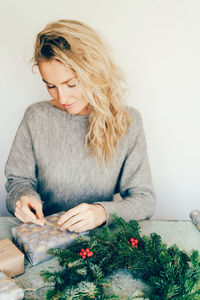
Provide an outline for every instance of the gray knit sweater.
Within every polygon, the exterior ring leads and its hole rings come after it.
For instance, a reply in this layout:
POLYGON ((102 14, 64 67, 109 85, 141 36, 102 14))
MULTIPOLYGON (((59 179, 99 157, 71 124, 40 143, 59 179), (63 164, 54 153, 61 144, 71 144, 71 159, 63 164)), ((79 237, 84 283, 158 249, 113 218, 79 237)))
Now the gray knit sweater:
POLYGON ((90 203, 100 203, 105 209, 107 213, 107 223, 111 222, 110 213, 116 213, 127 220, 133 219, 139 220, 151 217, 155 209, 155 199, 147 156, 145 139, 140 115, 135 109, 129 108, 130 114, 132 118, 132 124, 128 132, 120 141, 115 157, 110 165, 102 167, 95 158, 88 156, 85 152, 85 137, 88 130, 88 116, 78 115, 71 115, 67 112, 54 106, 48 100, 31 105, 26 111, 24 117, 19 127, 12 146, 6 165, 5 172, 7 179, 6 187, 7 193, 7 207, 10 212, 14 213, 16 202, 24 195, 34 196, 43 202, 43 210, 45 215, 60 211, 67 210, 83 202, 90 203), (120 193, 122 200, 118 202, 113 200, 114 193, 120 193))

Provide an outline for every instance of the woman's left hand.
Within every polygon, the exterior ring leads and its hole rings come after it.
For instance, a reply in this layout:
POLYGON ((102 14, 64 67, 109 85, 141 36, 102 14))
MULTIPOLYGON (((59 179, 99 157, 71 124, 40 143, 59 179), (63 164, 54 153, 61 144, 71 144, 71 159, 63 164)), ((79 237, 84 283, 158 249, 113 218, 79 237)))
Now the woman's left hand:
POLYGON ((103 224, 106 220, 106 212, 103 206, 102 206, 98 204, 91 204, 83 203, 69 210, 60 217, 57 224, 61 226, 61 230, 66 230, 77 232, 77 233, 82 232, 89 230, 90 230, 103 224))

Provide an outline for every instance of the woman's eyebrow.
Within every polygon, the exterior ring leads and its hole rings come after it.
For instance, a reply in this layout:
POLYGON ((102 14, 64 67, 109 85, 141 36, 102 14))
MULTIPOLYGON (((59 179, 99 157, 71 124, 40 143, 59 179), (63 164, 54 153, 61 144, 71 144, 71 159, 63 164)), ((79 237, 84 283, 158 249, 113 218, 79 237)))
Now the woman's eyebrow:
MULTIPOLYGON (((67 80, 61 83, 62 84, 67 83, 76 77, 71 77, 73 78, 70 78, 67 80)), ((48 82, 44 79, 42 77, 42 81, 47 84, 52 85, 54 85, 48 82)))

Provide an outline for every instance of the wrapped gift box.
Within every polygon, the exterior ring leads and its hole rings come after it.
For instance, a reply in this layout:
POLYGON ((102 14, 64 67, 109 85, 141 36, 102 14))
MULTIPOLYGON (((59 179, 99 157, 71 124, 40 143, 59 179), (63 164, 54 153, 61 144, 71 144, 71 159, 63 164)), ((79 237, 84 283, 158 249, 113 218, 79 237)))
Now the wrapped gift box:
POLYGON ((16 276, 20 274, 24 273, 24 254, 8 239, 4 239, 0 241, 0 270, 9 276, 16 276))
MULTIPOLYGON (((47 223, 43 227, 35 224, 31 223, 22 224, 13 228, 12 231, 13 237, 16 243, 20 249, 24 252, 26 256, 29 260, 32 265, 35 265, 41 262, 52 258, 52 255, 50 255, 46 252, 51 248, 65 248, 69 246, 72 242, 78 238, 80 234, 67 231, 61 231, 58 227, 57 222, 59 218, 64 212, 60 212, 46 217, 47 223)), ((81 235, 88 233, 81 233, 81 235)))
POLYGON ((16 285, 15 281, 9 278, 2 272, 0 272, 0 299, 3 300, 17 300, 22 299, 24 298, 24 294, 23 290, 16 285))

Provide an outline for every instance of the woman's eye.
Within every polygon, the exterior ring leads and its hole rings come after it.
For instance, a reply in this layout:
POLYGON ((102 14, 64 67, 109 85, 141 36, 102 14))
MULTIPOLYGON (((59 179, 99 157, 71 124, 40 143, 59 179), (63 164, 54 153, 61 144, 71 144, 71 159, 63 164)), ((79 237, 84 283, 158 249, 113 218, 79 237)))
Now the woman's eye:
POLYGON ((77 86, 77 81, 74 77, 71 81, 67 82, 66 83, 67 87, 72 88, 77 86))
POLYGON ((72 88, 76 86, 76 84, 70 85, 68 83, 68 87, 72 88))
POLYGON ((48 89, 52 89, 56 87, 54 86, 47 86, 48 89))

